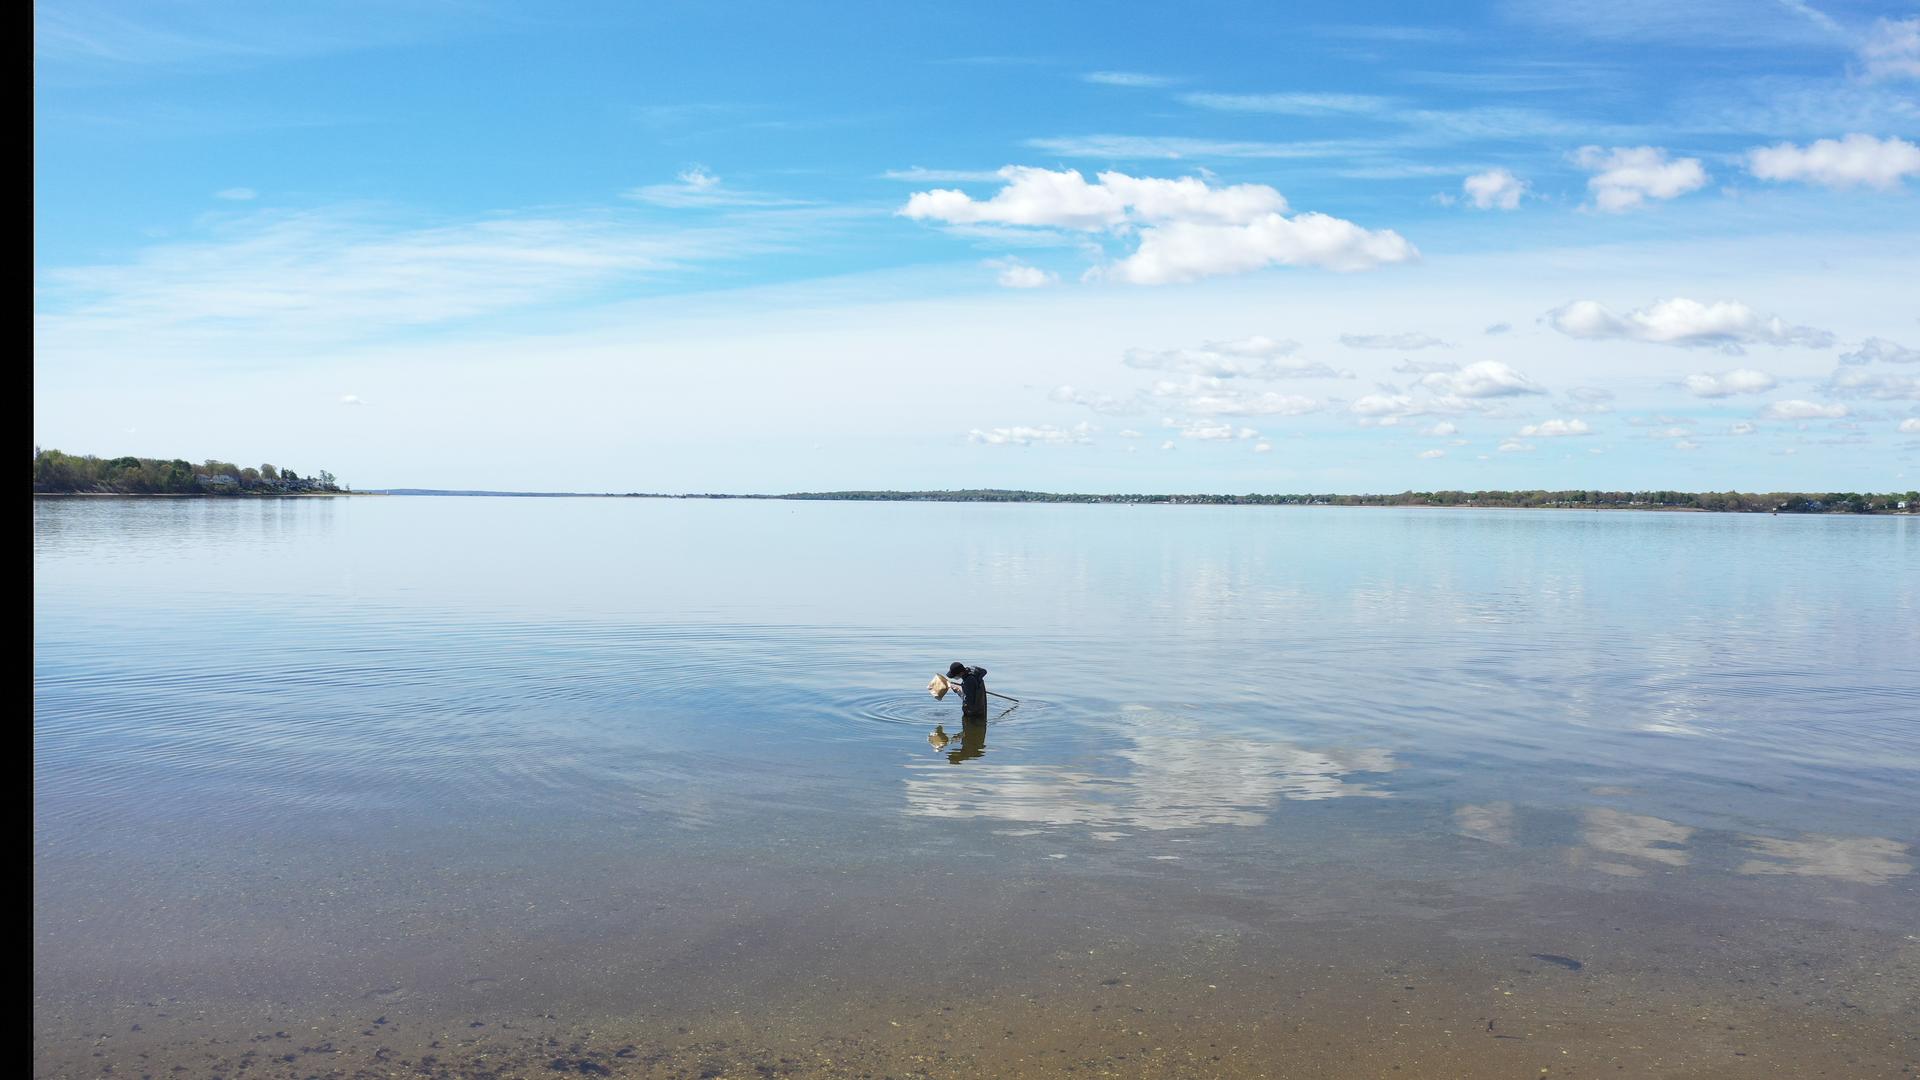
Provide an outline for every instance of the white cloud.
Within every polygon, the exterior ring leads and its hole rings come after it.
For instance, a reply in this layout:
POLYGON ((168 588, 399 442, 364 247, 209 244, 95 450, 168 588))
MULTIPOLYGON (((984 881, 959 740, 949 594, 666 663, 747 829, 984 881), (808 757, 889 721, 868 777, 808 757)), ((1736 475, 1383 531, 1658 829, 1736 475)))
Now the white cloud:
POLYGON ((1432 437, 1447 437, 1457 434, 1458 428, 1451 421, 1440 421, 1422 431, 1422 434, 1432 437))
POLYGON ((1804 147, 1785 142, 1749 151, 1747 158, 1750 172, 1759 179, 1781 182, 1801 182, 1833 188, 1864 186, 1882 190, 1893 190, 1908 176, 1920 175, 1920 147, 1894 136, 1882 140, 1858 132, 1839 139, 1820 139, 1804 147))
POLYGON ((1909 434, 1920 434, 1920 418, 1908 418, 1901 421, 1897 429, 1900 433, 1909 434))
POLYGON ((1757 428, 1751 421, 1737 421, 1730 426, 1729 430, 1729 434, 1736 436, 1743 436, 1750 435, 1756 432, 1757 428))
POLYGON ((1392 334, 1368 335, 1342 334, 1339 339, 1343 345, 1354 348, 1400 350, 1410 351, 1433 347, 1451 348, 1450 344, 1440 339, 1424 333, 1414 332, 1392 334))
POLYGON ((1495 336, 1504 334, 1510 332, 1512 328, 1510 323, 1503 322, 1490 325, 1485 328, 1484 333, 1489 336, 1495 336))
POLYGON ((1860 49, 1864 76, 1870 81, 1889 79, 1920 79, 1920 15, 1899 20, 1883 18, 1877 20, 1871 33, 1860 49))
POLYGON ((257 191, 248 187, 232 187, 215 192, 215 198, 232 201, 251 201, 258 197, 257 191))
POLYGON ((1384 392, 1361 396, 1349 405, 1350 412, 1363 418, 1361 423, 1390 426, 1405 418, 1426 415, 1448 415, 1484 411, 1487 406, 1461 396, 1449 395, 1437 397, 1417 398, 1405 394, 1384 392))
POLYGON ((1864 364, 1876 361, 1901 364, 1920 363, 1920 350, 1875 337, 1869 337, 1852 350, 1842 353, 1839 358, 1844 364, 1864 364))
POLYGON ((1920 400, 1920 376, 1874 371, 1856 367, 1845 367, 1836 371, 1820 388, 1827 393, 1842 397, 1864 397, 1876 400, 1920 400))
POLYGON ((366 404, 358 395, 352 394, 345 394, 340 396, 339 401, 340 405, 353 406, 358 406, 366 404))
POLYGON ((1208 441, 1230 441, 1236 437, 1236 430, 1232 424, 1193 424, 1184 426, 1180 432, 1181 438, 1208 441))
POLYGON ((1176 444, 1171 440, 1167 440, 1162 443, 1159 448, 1163 451, 1171 451, 1176 449, 1176 444))
POLYGON ((1727 372, 1694 374, 1685 377, 1684 386, 1695 396, 1705 398, 1721 398, 1741 394, 1764 393, 1776 387, 1777 381, 1771 374, 1751 369, 1736 369, 1727 372))
POLYGON ((1002 287, 1022 289, 1042 288, 1058 283, 1058 274, 1011 259, 1001 260, 990 260, 987 265, 998 267, 997 281, 1002 287))
POLYGON ((1572 402, 1565 407, 1570 412, 1589 414, 1603 414, 1611 412, 1614 395, 1611 391, 1596 387, 1581 386, 1570 388, 1565 394, 1572 402))
POLYGON ((1256 444, 1253 448, 1254 452, 1259 453, 1270 453, 1272 450, 1272 444, 1263 441, 1256 444))
POLYGON ((985 430, 973 429, 968 433, 969 442, 987 445, 1036 445, 1059 446, 1090 443, 1092 433, 1096 430, 1084 422, 1065 430, 1051 425, 1004 427, 985 430))
POLYGON ((930 169, 919 166, 913 166, 906 169, 894 169, 883 172, 881 178, 890 180, 921 183, 930 182, 989 182, 998 178, 997 170, 930 169))
POLYGON ((1084 74, 1082 80, 1093 84, 1133 88, 1162 88, 1175 84, 1178 80, 1171 77, 1144 73, 1117 71, 1097 71, 1084 74))
POLYGON ((1191 375, 1187 380, 1156 382, 1149 393, 1189 414, 1206 417, 1301 415, 1319 410, 1323 404, 1315 398, 1267 391, 1256 392, 1235 387, 1222 380, 1191 375))
POLYGON ((959 225, 1000 225, 1102 232, 1136 243, 1132 253, 1103 269, 1101 276, 1136 284, 1166 284, 1281 265, 1312 266, 1348 272, 1417 259, 1415 248, 1392 230, 1371 231, 1344 220, 1313 212, 1287 217, 1288 203, 1276 189, 1258 183, 1216 187, 1203 178, 1139 178, 1116 172, 1100 173, 1091 184, 1077 171, 1011 166, 999 171, 1006 184, 992 197, 981 202, 954 188, 914 193, 899 213, 909 218, 959 225))
POLYGON ((1502 441, 1498 448, 1499 452, 1506 453, 1515 453, 1530 452, 1535 449, 1532 445, 1513 440, 1502 441))
POLYGON ((1791 399, 1770 403, 1758 414, 1762 419, 1783 420, 1833 419, 1847 416, 1850 410, 1844 405, 1827 405, 1799 399, 1791 399))
POLYGON ((1123 364, 1136 369, 1184 372, 1216 379, 1243 378, 1274 380, 1286 378, 1341 378, 1350 375, 1320 363, 1307 361, 1293 355, 1300 347, 1298 342, 1258 336, 1242 339, 1208 342, 1199 347, 1168 350, 1128 349, 1123 357, 1123 364))
POLYGON ((600 288, 693 273, 704 263, 785 249, 816 233, 817 223, 770 217, 744 227, 665 228, 618 211, 565 217, 509 215, 404 228, 365 208, 259 212, 211 219, 196 237, 148 246, 127 262, 47 270, 39 286, 36 346, 60 354, 123 355, 136 348, 148 355, 195 358, 227 346, 254 356, 311 355, 319 348, 376 338, 380 334, 496 317, 588 296, 600 288))
POLYGON ((1700 444, 1690 439, 1683 438, 1673 442, 1672 447, 1677 450, 1686 451, 1698 450, 1700 444))
POLYGON ((1444 396, 1476 399, 1546 393, 1515 369, 1501 362, 1488 360, 1467 365, 1457 371, 1428 373, 1419 380, 1422 386, 1444 396))
POLYGON ((1446 456, 1446 451, 1441 449, 1430 449, 1419 452, 1416 456, 1421 459, 1430 460, 1442 458, 1446 456))
POLYGON ((1552 326, 1568 336, 1588 340, 1621 339, 1684 346, 1715 346, 1735 353, 1745 344, 1790 345, 1823 348, 1833 344, 1833 334, 1812 327, 1788 325, 1776 316, 1764 316, 1742 303, 1730 301, 1707 303, 1676 297, 1618 315, 1594 300, 1575 301, 1549 313, 1552 326))
POLYGON ((1632 148, 1618 147, 1606 150, 1598 146, 1584 146, 1570 156, 1576 165, 1594 174, 1588 183, 1596 208, 1608 212, 1621 212, 1639 207, 1648 199, 1671 199, 1703 187, 1710 179, 1697 158, 1669 160, 1665 149, 1648 146, 1632 148))
POLYGON ((1139 412, 1139 405, 1137 401, 1081 391, 1071 385, 1060 385, 1050 392, 1049 399, 1056 402, 1080 405, 1101 413, 1116 414, 1139 412))
POLYGON ((1588 423, 1579 419, 1551 419, 1538 424, 1523 426, 1518 433, 1521 437, 1534 438, 1584 436, 1592 433, 1588 423))
POLYGON ((769 207, 801 205, 799 201, 763 193, 733 189, 726 186, 719 177, 701 165, 694 165, 677 174, 677 182, 640 186, 622 193, 625 198, 667 208, 736 207, 769 207))
POLYGON ((1187 282, 1215 275, 1249 272, 1276 265, 1313 266, 1349 273, 1418 259, 1418 251, 1393 230, 1370 231, 1345 220, 1318 213, 1305 213, 1289 218, 1275 212, 1245 225, 1212 225, 1181 222, 1142 230, 1137 251, 1114 266, 1108 274, 1117 280, 1144 285, 1187 282))
POLYGON ((1181 95, 1180 100, 1189 105, 1221 111, 1261 113, 1294 116, 1330 116, 1379 113, 1392 105, 1389 99, 1373 95, 1338 93, 1295 92, 1259 94, 1190 93, 1181 95))
POLYGON ((1515 210, 1531 186, 1505 168, 1496 168, 1469 176, 1463 182, 1463 191, 1472 205, 1479 209, 1515 210))

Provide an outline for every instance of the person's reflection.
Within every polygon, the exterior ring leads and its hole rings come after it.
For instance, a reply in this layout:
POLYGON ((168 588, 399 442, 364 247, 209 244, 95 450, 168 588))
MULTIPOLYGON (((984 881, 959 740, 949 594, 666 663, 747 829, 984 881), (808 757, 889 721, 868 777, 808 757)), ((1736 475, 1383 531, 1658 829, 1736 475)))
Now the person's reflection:
POLYGON ((943 725, 937 725, 927 739, 936 750, 945 750, 950 763, 957 764, 982 756, 985 751, 987 721, 981 720, 964 722, 957 740, 946 732, 943 725))

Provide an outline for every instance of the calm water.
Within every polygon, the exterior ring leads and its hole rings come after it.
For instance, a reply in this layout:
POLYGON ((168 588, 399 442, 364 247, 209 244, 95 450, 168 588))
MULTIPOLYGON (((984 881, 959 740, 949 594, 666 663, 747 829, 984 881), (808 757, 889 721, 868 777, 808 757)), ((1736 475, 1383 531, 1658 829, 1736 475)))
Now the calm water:
POLYGON ((1920 520, 1668 514, 419 498, 247 501, 34 500, 34 963, 36 1070, 44 1075, 389 1075, 1047 1074, 1106 1069, 1139 1075, 1532 1075, 1546 1069, 1672 1075, 1902 1075, 1920 1053, 1920 520), (954 659, 987 666, 991 688, 1024 700, 975 743, 930 744, 936 723, 959 736, 958 707, 921 689, 954 659))

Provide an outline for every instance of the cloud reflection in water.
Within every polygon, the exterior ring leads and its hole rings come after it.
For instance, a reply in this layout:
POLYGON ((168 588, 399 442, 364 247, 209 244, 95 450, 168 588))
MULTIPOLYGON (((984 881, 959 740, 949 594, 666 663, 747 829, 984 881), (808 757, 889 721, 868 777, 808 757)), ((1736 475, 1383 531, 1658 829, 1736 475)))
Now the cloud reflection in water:
POLYGON ((997 764, 988 768, 955 769, 945 764, 913 763, 906 784, 908 813, 924 816, 990 818, 1023 823, 1167 830, 1259 825, 1281 800, 1320 800, 1344 797, 1389 797, 1391 793, 1375 783, 1348 779, 1355 773, 1389 773, 1400 766, 1385 749, 1312 750, 1260 735, 1224 734, 1179 716, 1132 708, 1126 714, 1125 746, 1113 754, 1126 768, 1104 772, 1058 764, 997 764))

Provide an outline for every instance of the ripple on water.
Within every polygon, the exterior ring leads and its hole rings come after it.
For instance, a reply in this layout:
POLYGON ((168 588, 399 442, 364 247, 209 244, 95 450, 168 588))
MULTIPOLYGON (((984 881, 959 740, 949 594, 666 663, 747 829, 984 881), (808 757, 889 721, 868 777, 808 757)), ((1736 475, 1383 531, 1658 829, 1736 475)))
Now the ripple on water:
MULTIPOLYGON (((959 721, 959 711, 955 702, 938 700, 923 692, 919 694, 876 694, 855 699, 846 710, 838 714, 856 722, 905 726, 925 729, 937 724, 949 724, 959 721)), ((1003 725, 1030 723, 1048 713, 1054 706, 1040 699, 1022 698, 1017 707, 1003 707, 988 713, 990 721, 1003 725)))

